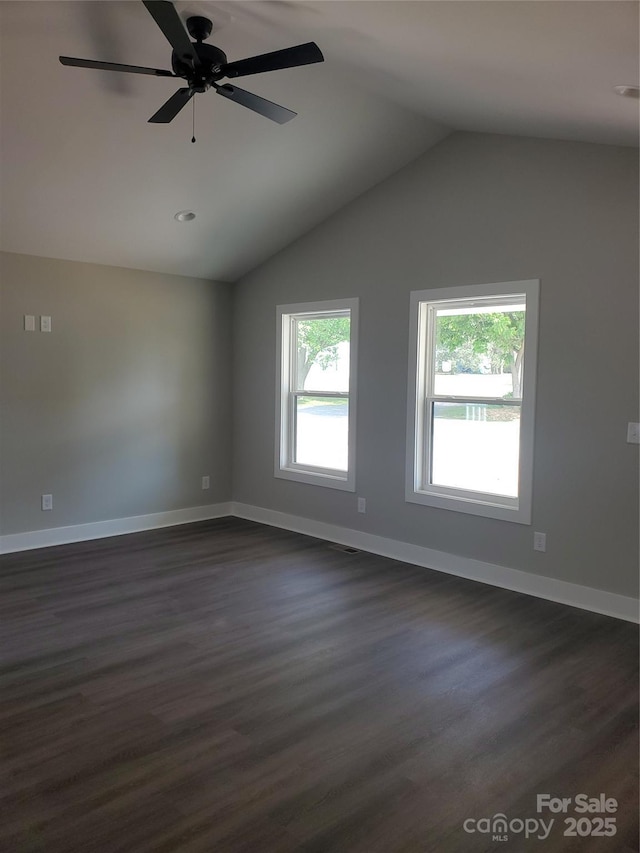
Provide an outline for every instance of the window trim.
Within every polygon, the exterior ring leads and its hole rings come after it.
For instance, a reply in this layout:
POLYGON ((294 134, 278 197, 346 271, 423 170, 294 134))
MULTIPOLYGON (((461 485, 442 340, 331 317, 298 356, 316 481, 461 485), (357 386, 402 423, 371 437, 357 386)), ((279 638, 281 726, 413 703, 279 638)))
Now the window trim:
POLYGON ((432 289, 411 292, 410 313, 405 501, 413 503, 531 525, 533 473, 534 430, 539 304, 539 279, 432 289), (429 304, 457 302, 462 299, 470 300, 509 296, 523 293, 526 297, 525 342, 520 430, 519 483, 517 499, 445 487, 425 485, 425 440, 429 431, 425 431, 427 413, 426 377, 431 368, 430 362, 431 354, 426 352, 429 335, 423 332, 429 304))
POLYGON ((280 305, 276 308, 277 318, 276 351, 277 355, 276 398, 275 455, 274 477, 347 491, 355 492, 355 456, 356 434, 358 319, 359 298, 348 298, 315 302, 280 305), (326 316, 331 313, 339 314, 349 311, 350 315, 349 386, 348 392, 304 391, 306 396, 348 397, 348 470, 344 472, 292 462, 292 451, 295 431, 293 409, 293 401, 300 391, 293 387, 294 343, 291 333, 291 320, 300 317, 326 316))

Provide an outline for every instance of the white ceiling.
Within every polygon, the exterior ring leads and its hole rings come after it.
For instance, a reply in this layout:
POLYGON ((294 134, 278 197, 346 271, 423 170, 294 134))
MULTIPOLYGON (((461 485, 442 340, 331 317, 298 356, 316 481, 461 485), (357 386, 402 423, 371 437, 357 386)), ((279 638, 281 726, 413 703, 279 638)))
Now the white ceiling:
POLYGON ((180 15, 206 14, 219 28, 210 39, 233 60, 315 39, 325 54, 326 63, 243 78, 239 85, 299 112, 297 119, 282 127, 210 92, 196 98, 196 145, 191 144, 191 108, 187 108, 169 125, 149 125, 146 119, 178 88, 175 80, 62 67, 58 54, 168 68, 171 49, 140 1, 50 2, 0 2, 2 189, 1 248, 10 251, 233 281, 441 139, 451 128, 626 145, 638 145, 638 102, 613 95, 613 85, 638 81, 638 3, 613 0, 428 0, 422 2, 351 0, 228 2, 176 2, 180 15), (198 216, 192 223, 175 223, 174 212, 192 208, 198 216))

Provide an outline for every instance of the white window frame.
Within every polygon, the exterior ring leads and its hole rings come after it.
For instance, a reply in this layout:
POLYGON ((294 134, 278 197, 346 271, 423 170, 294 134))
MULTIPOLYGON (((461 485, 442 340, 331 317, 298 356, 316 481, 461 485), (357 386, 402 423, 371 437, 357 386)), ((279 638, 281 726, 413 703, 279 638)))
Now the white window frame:
MULTIPOLYGON (((406 473, 405 501, 429 506, 525 524, 531 524, 538 325, 539 303, 539 280, 520 281, 464 286, 417 291, 411 293, 406 473), (428 394, 431 373, 433 306, 450 307, 447 303, 458 303, 465 299, 472 308, 474 300, 518 296, 526 296, 525 336, 520 431, 519 482, 517 498, 487 494, 470 490, 449 488, 429 483, 429 456, 431 423, 430 408, 437 395, 428 394)), ((443 396, 445 403, 453 398, 443 396)), ((495 403, 491 397, 486 402, 495 403)))
POLYGON ((277 306, 277 349, 275 477, 347 491, 355 491, 355 459, 358 325, 358 298, 350 298, 318 302, 293 304, 277 306), (295 421, 295 401, 301 390, 293 387, 295 375, 295 341, 292 333, 295 320, 345 315, 349 313, 350 320, 349 389, 344 393, 304 390, 304 396, 337 397, 348 397, 348 467, 346 472, 294 463, 295 421))

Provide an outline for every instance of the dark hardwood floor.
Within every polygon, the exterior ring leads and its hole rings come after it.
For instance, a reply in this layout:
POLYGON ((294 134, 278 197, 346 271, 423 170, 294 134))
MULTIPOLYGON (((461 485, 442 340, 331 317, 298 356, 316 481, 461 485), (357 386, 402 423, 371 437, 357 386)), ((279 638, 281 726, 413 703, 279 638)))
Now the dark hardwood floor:
POLYGON ((314 539, 232 518, 0 557, 1 708, 0 845, 3 851, 180 853, 406 853, 474 851, 636 851, 638 847, 638 651, 635 625, 428 571, 364 553, 347 554, 314 539), (536 813, 536 794, 606 796, 618 800, 614 837, 564 837, 564 814, 536 813), (463 822, 498 814, 520 820, 556 817, 547 840, 512 831, 507 842, 463 830, 463 822))

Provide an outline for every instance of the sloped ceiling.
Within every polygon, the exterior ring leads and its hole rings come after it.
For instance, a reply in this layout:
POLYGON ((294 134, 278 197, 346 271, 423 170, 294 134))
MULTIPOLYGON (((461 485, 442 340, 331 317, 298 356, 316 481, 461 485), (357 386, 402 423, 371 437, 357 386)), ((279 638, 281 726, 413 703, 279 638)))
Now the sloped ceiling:
POLYGON ((638 102, 613 95, 612 86, 638 79, 638 3, 561 0, 377 2, 176 2, 180 15, 203 14, 213 19, 217 30, 211 38, 232 60, 315 39, 325 54, 326 63, 244 78, 242 86, 299 112, 298 118, 281 127, 210 92, 196 97, 196 144, 191 144, 192 114, 188 107, 169 125, 149 125, 146 120, 177 88, 175 80, 62 67, 58 54, 169 68, 170 48, 141 2, 2 2, 0 3, 2 178, 1 247, 11 251, 233 281, 443 138, 452 128, 633 145, 638 141, 638 102), (197 212, 192 223, 177 223, 172 215, 183 208, 197 212))

